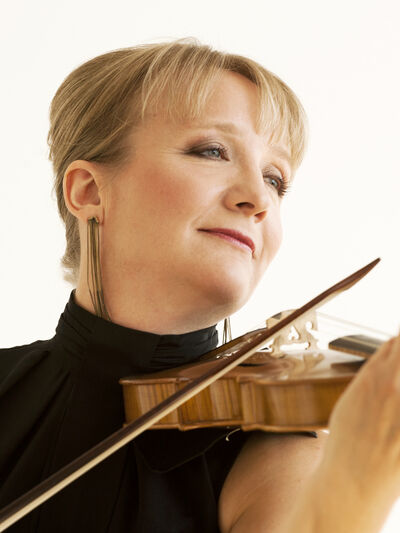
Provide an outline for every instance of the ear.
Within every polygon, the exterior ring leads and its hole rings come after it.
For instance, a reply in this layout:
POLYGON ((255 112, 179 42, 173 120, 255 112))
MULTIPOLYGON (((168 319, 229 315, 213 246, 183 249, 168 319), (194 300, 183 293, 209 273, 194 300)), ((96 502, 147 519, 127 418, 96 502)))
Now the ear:
POLYGON ((85 224, 90 217, 97 216, 101 224, 104 217, 104 196, 100 193, 102 176, 100 171, 100 167, 95 163, 82 160, 74 160, 68 167, 64 175, 63 184, 63 192, 66 205, 69 212, 85 224))

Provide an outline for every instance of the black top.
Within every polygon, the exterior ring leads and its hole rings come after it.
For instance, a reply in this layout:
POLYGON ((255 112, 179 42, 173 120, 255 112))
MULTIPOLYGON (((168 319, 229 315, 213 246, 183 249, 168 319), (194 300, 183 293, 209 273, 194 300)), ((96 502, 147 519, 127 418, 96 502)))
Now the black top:
MULTIPOLYGON (((124 422, 122 389, 117 380, 133 373, 150 372, 189 363, 218 345, 218 335, 215 326, 182 335, 161 335, 129 329, 98 317, 76 304, 73 290, 52 339, 0 350, 0 509, 122 426, 124 422)), ((248 435, 241 431, 232 432, 232 428, 208 428, 182 432, 178 430, 148 430, 75 481, 8 529, 10 533, 84 533, 218 532, 217 516, 218 500, 224 480, 248 435)))

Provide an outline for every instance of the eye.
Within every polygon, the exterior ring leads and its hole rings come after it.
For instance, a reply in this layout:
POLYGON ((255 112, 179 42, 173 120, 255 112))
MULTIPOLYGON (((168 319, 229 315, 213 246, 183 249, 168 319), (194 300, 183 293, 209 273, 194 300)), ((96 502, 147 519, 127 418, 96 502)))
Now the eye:
POLYGON ((281 177, 274 175, 264 175, 264 179, 267 183, 268 181, 266 180, 270 180, 270 182, 277 190, 281 190, 280 189, 284 183, 283 179, 281 177))
POLYGON ((269 183, 271 183, 273 187, 277 190, 278 194, 282 197, 288 192, 289 188, 289 186, 285 179, 279 176, 268 174, 270 175, 264 175, 265 180, 267 184, 269 182, 266 180, 271 180, 269 183))
POLYGON ((210 156, 213 158, 218 158, 218 155, 223 156, 226 160, 227 156, 227 149, 221 146, 209 146, 202 149, 193 151, 195 152, 192 152, 201 157, 205 157, 201 154, 208 152, 210 153, 212 152, 214 153, 210 156))

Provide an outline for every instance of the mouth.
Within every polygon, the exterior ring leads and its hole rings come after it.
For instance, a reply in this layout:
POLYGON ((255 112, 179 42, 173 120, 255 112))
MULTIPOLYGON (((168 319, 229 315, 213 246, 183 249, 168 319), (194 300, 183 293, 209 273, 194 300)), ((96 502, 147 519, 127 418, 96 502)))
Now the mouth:
POLYGON ((198 230, 201 231, 213 234, 216 236, 227 240, 241 248, 249 250, 253 255, 255 251, 255 245, 252 239, 249 237, 236 230, 223 228, 211 228, 209 229, 202 229, 198 230))

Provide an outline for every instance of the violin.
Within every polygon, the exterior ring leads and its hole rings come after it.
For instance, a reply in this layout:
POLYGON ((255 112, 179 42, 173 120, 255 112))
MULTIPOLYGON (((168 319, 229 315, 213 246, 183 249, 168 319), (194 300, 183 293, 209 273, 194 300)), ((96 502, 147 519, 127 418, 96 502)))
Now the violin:
MULTIPOLYGON (((178 429, 183 431, 207 427, 238 427, 244 431, 259 430, 274 432, 312 431, 327 428, 330 415, 337 400, 363 364, 389 337, 385 333, 373 331, 374 336, 366 335, 362 326, 353 325, 362 333, 337 338, 327 341, 322 333, 321 322, 335 322, 333 318, 314 311, 299 319, 285 335, 281 332, 263 349, 257 351, 244 362, 231 370, 173 411, 154 424, 148 429, 178 429)), ((205 372, 217 366, 220 359, 227 359, 232 355, 228 348, 220 347, 201 357, 194 363, 148 374, 133 375, 120 380, 123 390, 126 423, 135 420, 205 372)), ((267 330, 295 310, 287 310, 266 320, 267 330)), ((339 329, 347 327, 343 321, 337 321, 339 329)))
MULTIPOLYGON (((122 380, 128 423, 123 427, 49 477, 0 511, 0 532, 4 530, 149 428, 173 427, 188 429, 213 425, 240 426, 245 430, 262 429, 269 431, 288 431, 326 427, 330 413, 336 401, 354 374, 337 371, 343 360, 328 364, 336 370, 332 380, 327 379, 321 357, 328 361, 327 354, 285 354, 282 350, 281 338, 288 339, 293 325, 310 319, 315 321, 314 313, 316 309, 343 291, 349 289, 375 267, 380 260, 378 258, 323 292, 298 309, 274 316, 267 326, 248 333, 223 345, 200 358, 198 364, 175 368, 176 374, 158 373, 156 380, 147 375, 151 383, 138 382, 138 377, 122 380), (294 370, 305 366, 314 370, 315 379, 313 388, 294 370), (258 368, 250 380, 248 367, 237 367, 247 361, 258 368), (328 390, 323 400, 324 406, 319 409, 320 397, 315 393, 324 389, 328 390), (271 341, 276 342, 279 350, 267 346, 271 341), (295 385, 290 391, 289 384, 295 385)), ((327 348, 337 354, 346 351, 356 350, 354 343, 349 347, 348 340, 341 339, 327 348)), ((365 339, 357 338, 357 345, 364 344, 365 339)), ((383 342, 376 338, 375 345, 383 342)), ((309 330, 305 335, 310 340, 309 330)))

